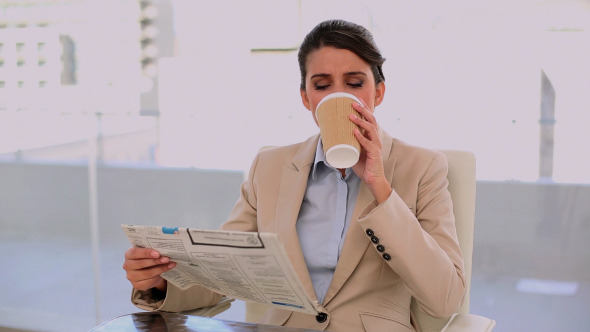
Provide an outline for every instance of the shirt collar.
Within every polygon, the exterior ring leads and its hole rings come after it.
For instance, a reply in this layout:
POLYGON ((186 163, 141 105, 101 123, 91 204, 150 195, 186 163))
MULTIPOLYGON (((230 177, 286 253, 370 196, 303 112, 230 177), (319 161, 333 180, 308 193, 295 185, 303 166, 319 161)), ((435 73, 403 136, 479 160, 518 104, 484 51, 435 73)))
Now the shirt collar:
POLYGON ((312 172, 312 179, 315 180, 316 178, 316 173, 318 168, 318 164, 322 162, 325 166, 330 167, 327 163, 325 159, 325 156, 323 150, 323 146, 321 138, 320 138, 317 143, 312 172))
MULTIPOLYGON (((316 176, 318 176, 318 172, 321 172, 322 165, 319 163, 322 163, 324 167, 334 170, 336 169, 328 164, 325 158, 321 137, 318 141, 315 154, 313 166, 311 173, 312 180, 316 180, 316 176), (318 168, 319 165, 319 170, 318 168)), ((347 179, 349 176, 349 174, 353 173, 351 167, 346 169, 347 179)))

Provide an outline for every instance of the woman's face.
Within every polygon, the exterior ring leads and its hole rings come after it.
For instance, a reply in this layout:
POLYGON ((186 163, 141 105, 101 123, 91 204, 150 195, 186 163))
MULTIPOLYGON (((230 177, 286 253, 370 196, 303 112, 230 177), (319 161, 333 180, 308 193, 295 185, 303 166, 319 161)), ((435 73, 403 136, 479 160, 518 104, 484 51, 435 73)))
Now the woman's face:
POLYGON ((302 101, 305 107, 312 112, 316 125, 315 113, 317 105, 324 96, 336 92, 344 92, 349 93, 364 101, 370 110, 374 112, 374 107, 380 104, 383 98, 385 87, 383 81, 376 86, 374 77, 370 65, 354 53, 348 50, 326 46, 312 52, 308 55, 306 68, 307 72, 305 80, 305 90, 301 90, 302 101))

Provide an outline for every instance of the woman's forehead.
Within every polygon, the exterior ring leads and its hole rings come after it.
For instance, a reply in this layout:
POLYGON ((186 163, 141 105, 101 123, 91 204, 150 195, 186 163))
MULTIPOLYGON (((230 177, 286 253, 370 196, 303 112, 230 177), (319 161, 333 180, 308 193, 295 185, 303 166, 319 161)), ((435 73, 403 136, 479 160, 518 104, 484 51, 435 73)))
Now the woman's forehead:
POLYGON ((313 74, 308 71, 319 71, 336 69, 339 71, 353 72, 370 70, 370 66, 361 58, 353 52, 346 49, 342 49, 326 46, 309 53, 306 63, 308 74, 313 74))

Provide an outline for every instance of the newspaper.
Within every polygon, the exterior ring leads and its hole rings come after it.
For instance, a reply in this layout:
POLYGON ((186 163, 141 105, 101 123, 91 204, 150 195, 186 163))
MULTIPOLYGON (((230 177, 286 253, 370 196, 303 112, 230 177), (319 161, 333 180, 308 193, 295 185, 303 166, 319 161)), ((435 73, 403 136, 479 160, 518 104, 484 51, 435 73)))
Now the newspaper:
POLYGON ((161 274, 167 281, 184 290, 195 285, 200 285, 223 295, 245 301, 257 302, 289 310, 302 312, 314 315, 325 311, 319 302, 310 299, 293 268, 282 244, 275 233, 229 231, 171 227, 132 225, 121 225, 130 241, 135 246, 156 250, 176 263, 176 268, 161 274))

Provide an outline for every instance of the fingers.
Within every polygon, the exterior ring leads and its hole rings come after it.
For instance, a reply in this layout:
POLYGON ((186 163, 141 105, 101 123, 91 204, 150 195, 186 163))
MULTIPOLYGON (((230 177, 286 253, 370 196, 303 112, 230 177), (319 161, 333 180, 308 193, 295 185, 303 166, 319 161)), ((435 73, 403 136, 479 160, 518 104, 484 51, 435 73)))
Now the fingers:
POLYGON ((160 256, 159 252, 155 250, 147 248, 142 248, 133 246, 128 249, 125 253, 125 258, 128 259, 132 259, 153 258, 159 258, 160 256))
POLYGON ((161 264, 166 264, 170 262, 169 257, 165 257, 160 255, 156 250, 136 247, 132 247, 125 252, 125 261, 123 267, 127 271, 131 270, 135 270, 142 269, 161 264))
POLYGON ((359 127, 354 130, 355 139, 356 137, 362 148, 361 154, 372 160, 377 160, 380 158, 381 142, 379 135, 377 122, 372 112, 366 106, 364 107, 357 103, 353 103, 353 108, 362 116, 360 117, 353 114, 350 115, 349 119, 359 127))
POLYGON ((375 118, 373 113, 365 102, 361 100, 362 104, 357 103, 353 103, 352 105, 353 107, 361 116, 363 118, 376 127, 377 127, 376 118, 375 118))
POLYGON ((358 99, 360 102, 360 106, 365 108, 366 110, 370 110, 369 106, 368 105, 363 99, 359 98, 358 99))
POLYGON ((146 290, 161 284, 163 280, 161 274, 170 270, 174 268, 177 265, 173 262, 169 263, 152 266, 147 268, 139 269, 126 269, 126 276, 133 286, 135 288, 139 290, 146 290))
POLYGON ((159 265, 164 265, 170 263, 170 257, 160 257, 162 258, 154 259, 150 258, 144 259, 125 259, 123 267, 126 271, 137 270, 148 268, 159 265))
POLYGON ((156 286, 162 282, 161 274, 168 271, 177 265, 174 263, 170 263, 168 264, 163 264, 154 266, 147 268, 136 270, 125 270, 127 271, 126 275, 128 280, 132 283, 133 287, 139 290, 146 290, 156 286))
POLYGON ((353 103, 353 108, 362 116, 360 117, 353 114, 350 115, 350 120, 362 129, 362 130, 367 136, 371 140, 375 138, 378 133, 378 126, 375 118, 372 112, 369 111, 368 108, 364 107, 357 103, 353 103))
POLYGON ((372 142, 377 145, 374 147, 380 148, 380 140, 377 127, 374 123, 375 121, 371 114, 373 123, 370 122, 371 119, 364 119, 352 114, 349 119, 359 127, 354 129, 355 136, 359 142, 364 148, 368 150, 372 150, 370 146, 371 141, 372 142))
POLYGON ((356 138, 359 142, 362 147, 367 151, 370 144, 370 140, 363 135, 358 128, 355 128, 354 130, 354 134, 356 138))
POLYGON ((125 252, 125 260, 122 268, 126 271, 127 278, 137 290, 146 290, 161 284, 164 280, 159 276, 163 273, 172 269, 177 265, 173 262, 171 262, 169 257, 161 256, 156 250, 134 247, 132 247, 125 252))
POLYGON ((165 280, 161 277, 157 275, 156 277, 144 280, 133 282, 132 283, 133 288, 134 288, 141 291, 145 291, 154 288, 156 288, 164 282, 165 284, 165 280))

